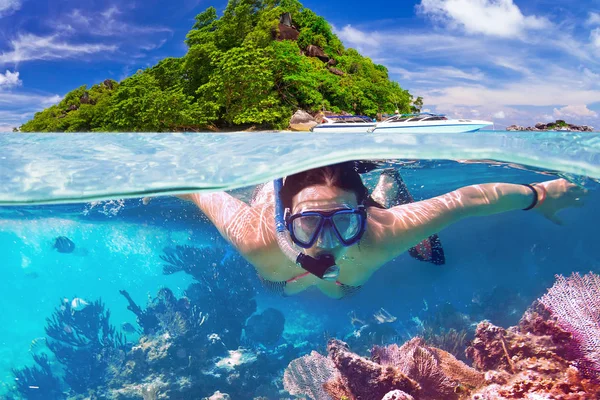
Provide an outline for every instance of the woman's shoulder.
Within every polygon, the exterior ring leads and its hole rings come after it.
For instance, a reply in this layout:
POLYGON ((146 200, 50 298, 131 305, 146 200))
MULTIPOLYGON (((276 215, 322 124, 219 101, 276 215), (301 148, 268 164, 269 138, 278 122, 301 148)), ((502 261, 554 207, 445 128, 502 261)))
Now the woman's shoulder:
POLYGON ((250 200, 250 206, 254 207, 259 206, 263 206, 274 205, 275 198, 274 195, 274 187, 273 182, 268 182, 263 184, 258 185, 254 190, 250 200))

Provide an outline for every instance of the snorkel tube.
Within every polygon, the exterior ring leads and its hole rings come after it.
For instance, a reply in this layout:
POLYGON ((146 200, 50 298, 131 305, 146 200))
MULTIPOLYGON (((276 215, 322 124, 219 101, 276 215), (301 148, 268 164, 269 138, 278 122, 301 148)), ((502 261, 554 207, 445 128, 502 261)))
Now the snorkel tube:
POLYGON ((283 253, 293 262, 312 274, 324 280, 331 281, 336 281, 339 274, 339 266, 336 265, 333 255, 327 254, 321 255, 316 258, 310 256, 296 250, 293 246, 289 235, 286 231, 285 215, 285 209, 279 194, 283 184, 283 179, 279 178, 274 181, 275 213, 276 240, 283 253))

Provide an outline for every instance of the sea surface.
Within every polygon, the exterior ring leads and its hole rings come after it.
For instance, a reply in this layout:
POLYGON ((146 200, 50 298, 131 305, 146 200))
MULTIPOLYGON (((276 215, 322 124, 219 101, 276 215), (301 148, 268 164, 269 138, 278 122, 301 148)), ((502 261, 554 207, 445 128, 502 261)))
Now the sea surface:
MULTIPOLYGON (((478 322, 485 319, 505 328, 516 324, 528 307, 554 284, 556 274, 600 272, 600 252, 596 241, 600 219, 600 133, 479 131, 473 134, 365 135, 278 133, 191 134, 0 134, 0 398, 62 399, 71 398, 205 398, 220 390, 235 399, 294 398, 283 390, 283 372, 291 360, 314 351, 325 353, 328 338, 344 339, 357 354, 366 355, 371 345, 399 344, 430 329, 436 332, 463 331, 466 339, 457 344, 456 356, 467 362, 463 351, 478 322), (253 268, 235 252, 195 206, 175 198, 172 194, 224 190, 247 202, 255 186, 301 170, 348 160, 375 160, 384 168, 397 168, 416 201, 434 197, 464 186, 489 182, 532 183, 563 177, 589 190, 584 207, 562 210, 563 225, 557 225, 531 210, 463 220, 438 233, 446 255, 446 265, 434 265, 403 254, 379 269, 357 294, 342 300, 331 299, 314 289, 286 298, 265 291, 253 268), (152 357, 143 352, 152 347, 152 357)), ((381 169, 363 175, 366 185, 373 189, 381 169)))

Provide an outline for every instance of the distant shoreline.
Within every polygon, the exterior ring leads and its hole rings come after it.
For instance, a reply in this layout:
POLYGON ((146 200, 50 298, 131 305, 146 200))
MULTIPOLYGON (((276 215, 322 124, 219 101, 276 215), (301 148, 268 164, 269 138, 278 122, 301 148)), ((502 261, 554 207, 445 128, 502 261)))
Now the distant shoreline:
POLYGON ((567 123, 563 120, 556 120, 555 122, 545 123, 538 122, 535 126, 531 127, 525 127, 517 125, 511 125, 506 128, 507 131, 564 131, 587 132, 592 132, 594 131, 593 127, 585 125, 578 125, 567 123))

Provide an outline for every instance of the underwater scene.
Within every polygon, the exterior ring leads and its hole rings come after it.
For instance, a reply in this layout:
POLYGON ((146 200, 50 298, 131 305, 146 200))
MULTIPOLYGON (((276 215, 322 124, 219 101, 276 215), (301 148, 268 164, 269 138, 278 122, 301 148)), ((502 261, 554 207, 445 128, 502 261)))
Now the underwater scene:
MULTIPOLYGON (((0 377, 0 399, 312 399, 316 400, 367 399, 600 399, 600 254, 597 244, 597 225, 600 221, 600 135, 499 133, 483 131, 473 135, 308 135, 304 134, 138 135, 0 135, 0 377), (223 225, 216 216, 234 206, 255 210, 261 199, 270 204, 264 230, 275 232, 274 201, 267 193, 274 179, 291 176, 331 165, 344 165, 340 176, 359 177, 378 206, 369 206, 362 218, 353 203, 338 216, 338 209, 317 213, 321 222, 312 238, 318 245, 325 237, 367 251, 370 232, 339 228, 354 218, 367 224, 389 210, 420 204, 468 186, 500 183, 538 186, 510 186, 516 204, 488 215, 480 212, 459 218, 399 249, 390 245, 381 251, 391 254, 366 278, 344 279, 353 259, 352 249, 337 256, 340 274, 331 279, 306 265, 306 273, 279 281, 257 266, 255 253, 234 240, 232 232, 249 231, 254 240, 267 239, 235 218, 223 225), (579 203, 564 203, 556 215, 537 212, 536 206, 561 200, 551 186, 536 192, 540 182, 558 181, 579 203), (227 201, 203 210, 191 193, 217 194, 226 190, 227 201)), ((296 252, 322 259, 302 243, 302 226, 288 224, 296 252)), ((313 215, 294 206, 291 220, 313 215)), ((415 207, 416 219, 436 218, 415 207)), ((488 189, 502 198, 502 184, 488 189)), ((302 190, 292 200, 302 203, 302 190)))

